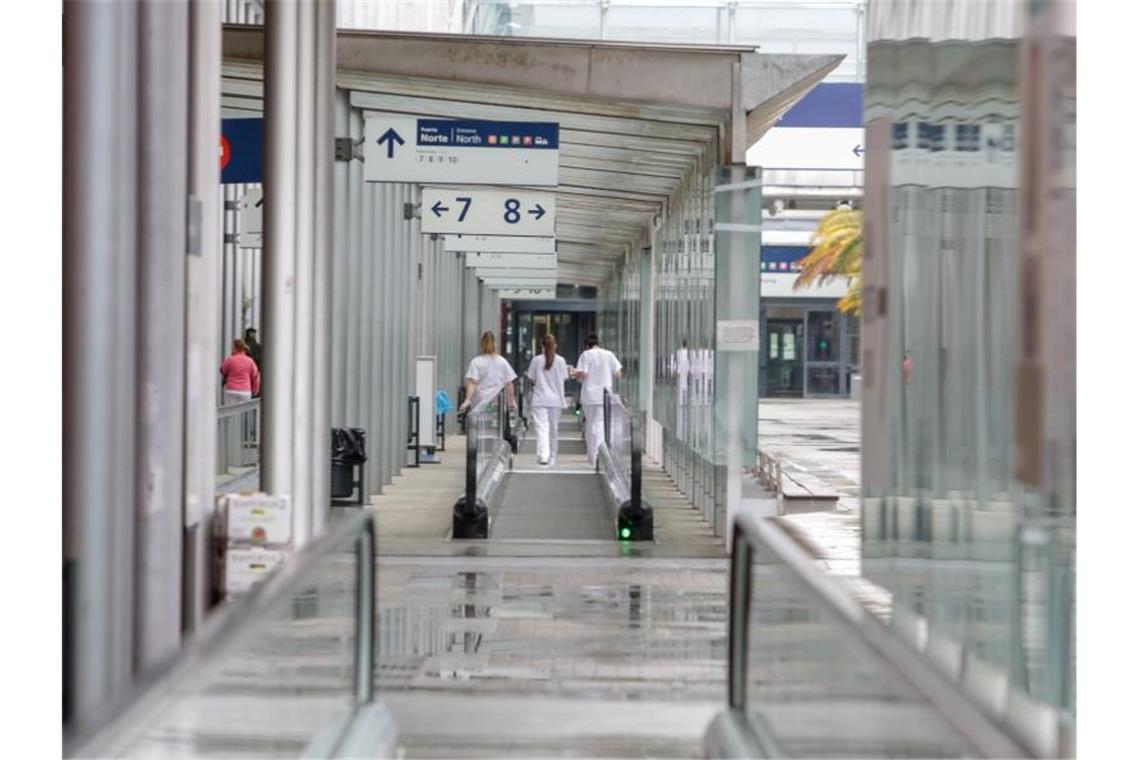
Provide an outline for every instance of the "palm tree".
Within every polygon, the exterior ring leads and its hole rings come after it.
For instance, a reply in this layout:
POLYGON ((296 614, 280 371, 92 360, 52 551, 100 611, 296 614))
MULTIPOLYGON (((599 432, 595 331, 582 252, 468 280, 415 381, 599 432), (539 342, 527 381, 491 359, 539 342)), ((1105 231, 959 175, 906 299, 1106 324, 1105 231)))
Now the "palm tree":
POLYGON ((862 287, 863 281, 862 258, 863 245, 861 212, 844 208, 830 212, 822 218, 812 238, 813 250, 800 261, 801 272, 794 284, 794 289, 799 290, 816 283, 824 283, 835 277, 847 278, 849 285, 848 293, 838 301, 837 307, 840 311, 860 316, 862 308, 862 287))

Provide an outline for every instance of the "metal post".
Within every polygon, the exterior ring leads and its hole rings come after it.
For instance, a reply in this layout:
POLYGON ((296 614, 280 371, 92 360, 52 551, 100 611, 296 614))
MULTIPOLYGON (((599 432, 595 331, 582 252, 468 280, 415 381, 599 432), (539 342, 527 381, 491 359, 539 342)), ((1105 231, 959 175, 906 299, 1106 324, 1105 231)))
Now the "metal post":
POLYGON ((294 545, 299 548, 309 541, 312 535, 313 511, 312 497, 313 431, 313 405, 312 383, 314 375, 313 348, 314 322, 313 314, 314 294, 314 222, 315 200, 314 184, 315 128, 314 98, 315 84, 315 36, 316 8, 313 0, 296 0, 297 21, 296 106, 294 113, 296 136, 294 178, 295 185, 294 236, 294 282, 295 304, 293 332, 294 343, 293 391, 292 485, 287 487, 292 497, 294 545))
POLYGON ((189 631, 198 628, 209 605, 211 589, 210 576, 211 563, 209 529, 213 512, 215 479, 212 466, 216 457, 216 408, 219 379, 217 369, 220 281, 217 273, 221 255, 221 219, 218 209, 222 197, 217 156, 221 84, 221 7, 209 0, 192 0, 190 15, 190 58, 188 164, 190 200, 199 210, 198 253, 186 256, 186 381, 183 518, 185 527, 184 558, 183 628, 189 631))
POLYGON ((136 152, 137 6, 129 3, 92 3, 69 0, 64 4, 64 111, 63 210, 63 418, 64 422, 63 491, 65 579, 65 626, 70 647, 65 672, 65 718, 73 723, 86 719, 123 691, 131 678, 134 504, 136 271, 136 152))
POLYGON ((314 294, 314 361, 312 429, 312 485, 313 531, 315 536, 324 530, 331 507, 330 466, 332 399, 331 374, 332 368, 333 282, 332 265, 335 249, 336 206, 335 202, 333 146, 336 102, 335 71, 336 30, 335 25, 336 3, 323 2, 316 5, 316 29, 315 151, 314 294))
POLYGON ((184 368, 187 231, 188 11, 185 0, 145 0, 139 4, 140 63, 139 68, 138 202, 138 323, 137 410, 138 438, 135 505, 137 509, 135 610, 137 639, 134 664, 144 671, 169 657, 178 647, 181 635, 184 368))
POLYGON ((360 705, 370 703, 373 699, 373 682, 375 651, 374 631, 375 627, 375 550, 374 525, 370 516, 357 543, 357 560, 356 581, 357 589, 356 632, 355 685, 356 704, 360 705))
POLYGON ((728 695, 729 708, 743 712, 747 705, 748 665, 748 632, 751 603, 752 567, 752 547, 741 527, 732 525, 732 554, 730 567, 729 610, 728 695))
POLYGON ((298 5, 286 0, 267 0, 265 31, 265 136, 263 274, 264 332, 262 339, 263 367, 263 427, 261 484, 264 491, 278 495, 291 495, 293 471, 293 395, 296 238, 294 215, 296 210, 297 124, 298 5))

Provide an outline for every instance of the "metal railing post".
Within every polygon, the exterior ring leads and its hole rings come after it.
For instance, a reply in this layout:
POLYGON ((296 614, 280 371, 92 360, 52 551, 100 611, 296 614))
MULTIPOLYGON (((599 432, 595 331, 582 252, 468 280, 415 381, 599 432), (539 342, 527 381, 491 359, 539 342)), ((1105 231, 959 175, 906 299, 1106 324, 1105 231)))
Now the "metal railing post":
POLYGON ((630 415, 631 482, 630 486, 631 500, 636 511, 640 512, 642 508, 642 487, 642 448, 639 436, 641 429, 640 421, 637 415, 630 415))
POLYGON ((730 568, 729 640, 728 663, 728 702, 731 709, 743 711, 747 703, 748 647, 748 628, 751 602, 752 564, 753 548, 738 523, 733 525, 733 547, 730 568))
POLYGON ((356 703, 360 705, 372 702, 375 649, 374 633, 375 627, 375 543, 373 518, 369 515, 357 543, 356 594, 356 616, 355 691, 356 703))
POLYGON ((477 465, 478 443, 476 427, 471 417, 473 412, 469 409, 465 416, 466 442, 465 502, 464 509, 469 514, 473 514, 476 510, 477 465))
POLYGON ((610 428, 611 422, 611 395, 609 391, 604 389, 603 392, 604 396, 603 401, 603 412, 604 442, 608 448, 611 444, 610 428))

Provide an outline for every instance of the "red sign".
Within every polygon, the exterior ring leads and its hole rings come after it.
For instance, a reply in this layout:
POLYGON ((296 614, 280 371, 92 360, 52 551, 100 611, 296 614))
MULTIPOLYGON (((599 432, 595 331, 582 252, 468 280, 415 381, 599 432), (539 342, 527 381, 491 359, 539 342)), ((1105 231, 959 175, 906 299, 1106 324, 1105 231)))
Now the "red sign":
POLYGON ((229 163, 232 155, 230 141, 222 134, 220 144, 220 168, 224 169, 229 163))

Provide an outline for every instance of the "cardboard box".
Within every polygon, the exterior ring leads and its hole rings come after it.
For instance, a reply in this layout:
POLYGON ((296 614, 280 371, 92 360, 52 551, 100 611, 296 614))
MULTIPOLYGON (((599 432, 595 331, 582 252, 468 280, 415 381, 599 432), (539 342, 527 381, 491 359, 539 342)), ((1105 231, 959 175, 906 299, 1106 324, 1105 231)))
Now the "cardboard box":
POLYGON ((287 497, 259 494, 228 494, 222 497, 215 532, 218 538, 224 540, 227 547, 235 544, 281 548, 291 546, 292 510, 290 501, 287 497))
POLYGON ((217 569, 216 576, 219 586, 219 591, 227 597, 245 592, 264 579, 279 565, 284 561, 288 553, 284 550, 255 547, 235 547, 216 554, 217 569))

